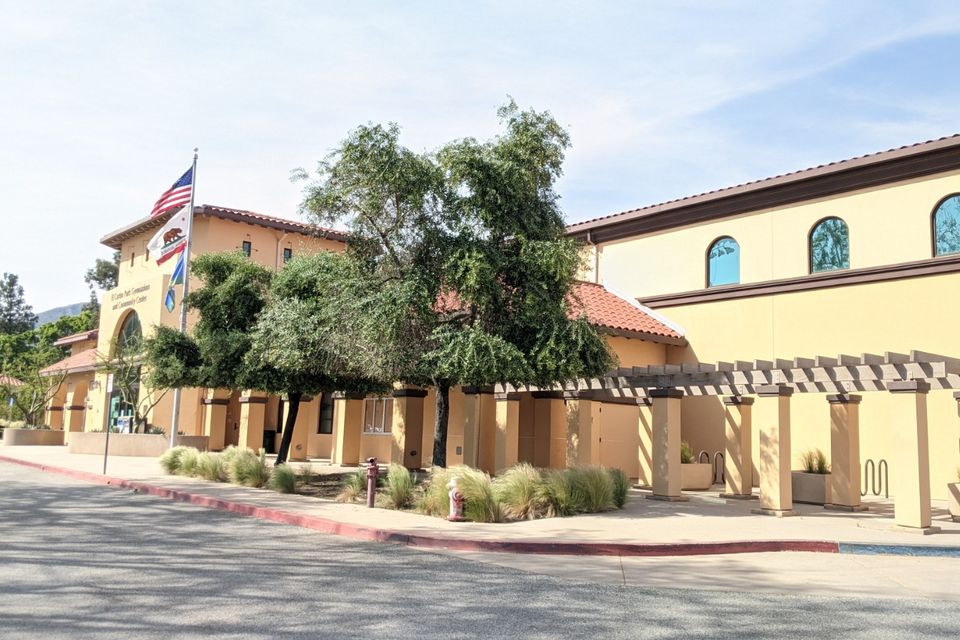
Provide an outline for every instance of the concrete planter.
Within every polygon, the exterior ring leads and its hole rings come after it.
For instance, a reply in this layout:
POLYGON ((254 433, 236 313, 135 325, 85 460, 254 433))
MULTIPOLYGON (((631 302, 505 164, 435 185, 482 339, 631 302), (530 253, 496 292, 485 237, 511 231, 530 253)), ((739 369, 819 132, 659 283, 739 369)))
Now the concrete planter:
MULTIPOLYGON (((169 441, 165 435, 157 434, 125 434, 111 433, 109 443, 109 454, 119 456, 148 457, 157 457, 163 454, 168 448, 169 441)), ((98 454, 103 454, 106 433, 75 432, 70 434, 69 453, 98 454)), ((208 449, 209 436, 178 436, 178 445, 193 447, 202 450, 208 449)))
POLYGON ((954 522, 960 522, 960 482, 947 484, 948 503, 949 512, 954 522))
POLYGON ((830 474, 819 474, 800 471, 792 471, 792 490, 794 502, 820 505, 829 504, 832 496, 830 488, 830 474))
POLYGON ((713 465, 706 463, 686 463, 681 465, 681 489, 697 491, 710 489, 713 483, 713 465))
POLYGON ((62 446, 64 443, 64 432, 57 430, 18 429, 8 428, 4 430, 3 441, 4 446, 62 446))

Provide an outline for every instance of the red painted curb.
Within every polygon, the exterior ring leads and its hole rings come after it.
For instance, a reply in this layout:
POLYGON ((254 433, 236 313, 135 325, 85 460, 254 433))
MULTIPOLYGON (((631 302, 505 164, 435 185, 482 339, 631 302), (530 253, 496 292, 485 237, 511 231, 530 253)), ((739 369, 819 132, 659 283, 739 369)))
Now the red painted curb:
POLYGON ((57 474, 92 483, 125 489, 209 508, 360 540, 400 544, 421 548, 466 551, 525 553, 557 555, 624 556, 679 556, 779 552, 804 552, 839 553, 839 544, 835 542, 810 540, 781 540, 736 541, 709 543, 561 543, 476 540, 423 535, 359 526, 313 516, 299 515, 277 509, 230 501, 125 479, 7 457, 0 455, 0 461, 57 474))

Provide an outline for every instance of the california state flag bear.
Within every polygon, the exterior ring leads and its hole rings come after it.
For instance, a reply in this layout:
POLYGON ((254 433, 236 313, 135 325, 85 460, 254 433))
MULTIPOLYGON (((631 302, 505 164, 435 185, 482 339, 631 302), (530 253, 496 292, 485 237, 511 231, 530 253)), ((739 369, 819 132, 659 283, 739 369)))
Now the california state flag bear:
POLYGON ((190 208, 188 204, 177 211, 149 242, 147 247, 151 254, 155 255, 157 264, 162 264, 183 250, 187 241, 188 217, 190 208))

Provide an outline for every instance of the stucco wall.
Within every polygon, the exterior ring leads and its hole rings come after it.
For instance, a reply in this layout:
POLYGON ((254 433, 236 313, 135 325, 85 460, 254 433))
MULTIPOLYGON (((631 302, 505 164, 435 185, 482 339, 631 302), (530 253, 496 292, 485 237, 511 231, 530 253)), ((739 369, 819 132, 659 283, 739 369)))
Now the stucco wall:
POLYGON ((882 186, 788 206, 748 213, 702 224, 680 227, 600 245, 599 280, 634 296, 645 297, 702 289, 706 283, 706 254, 710 245, 720 236, 732 236, 740 245, 740 281, 745 284, 808 274, 808 236, 813 226, 824 217, 837 216, 847 223, 850 235, 850 268, 870 267, 923 259, 932 256, 931 215, 936 204, 945 196, 960 191, 960 170, 949 173, 882 186))

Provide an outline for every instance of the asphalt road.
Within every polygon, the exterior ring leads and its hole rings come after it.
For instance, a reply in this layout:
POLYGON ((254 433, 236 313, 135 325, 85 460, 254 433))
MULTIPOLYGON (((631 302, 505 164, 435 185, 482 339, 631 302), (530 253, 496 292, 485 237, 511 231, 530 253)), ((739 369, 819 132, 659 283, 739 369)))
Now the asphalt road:
POLYGON ((0 462, 0 639, 156 638, 581 638, 956 638, 960 624, 958 605, 931 600, 826 598, 776 594, 620 587, 556 579, 498 566, 392 546, 358 542, 85 483, 0 462))

